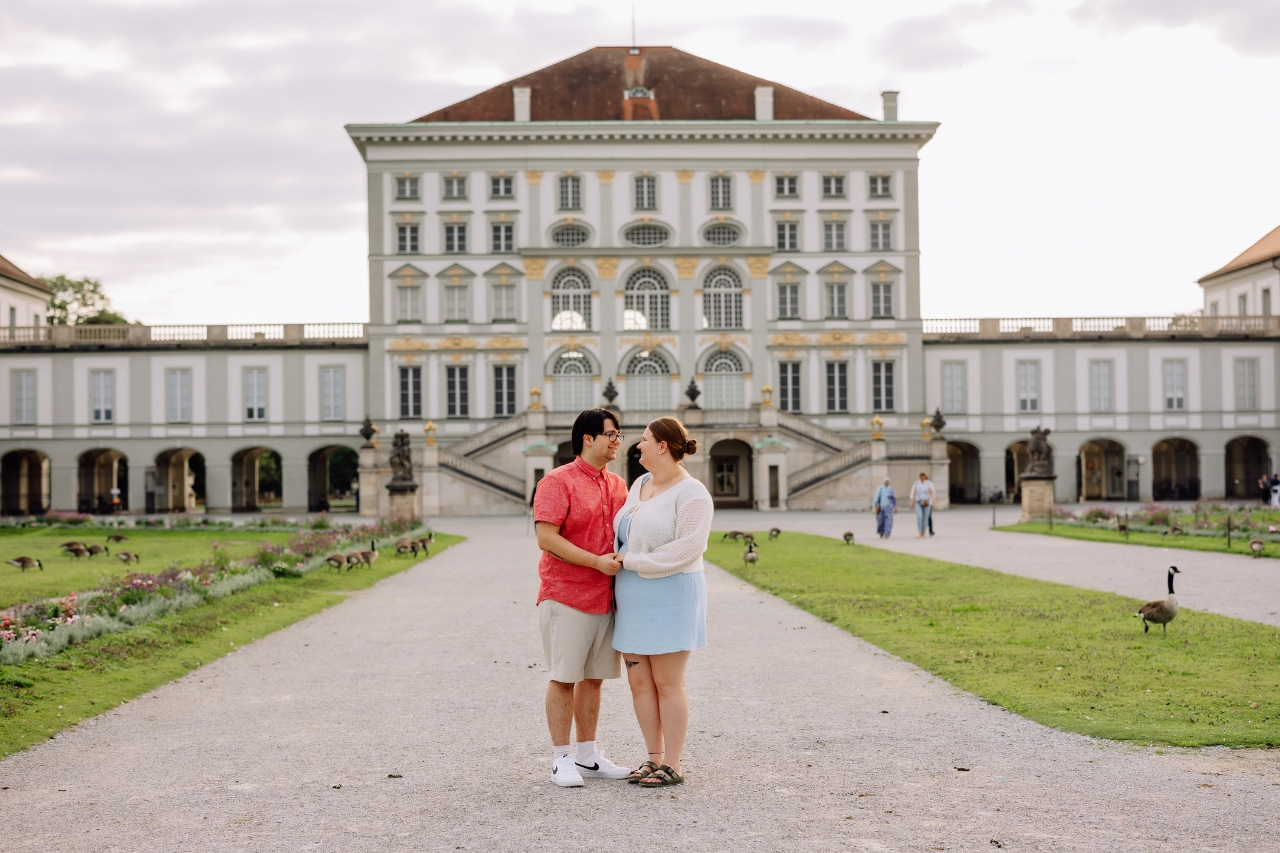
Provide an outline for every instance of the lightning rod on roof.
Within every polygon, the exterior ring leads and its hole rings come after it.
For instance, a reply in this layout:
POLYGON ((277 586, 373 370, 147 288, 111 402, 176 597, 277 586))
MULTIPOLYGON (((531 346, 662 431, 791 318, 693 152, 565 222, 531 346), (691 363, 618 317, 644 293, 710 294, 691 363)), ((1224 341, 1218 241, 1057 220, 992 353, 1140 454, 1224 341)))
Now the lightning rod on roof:
POLYGON ((632 3, 632 44, 629 53, 632 55, 638 55, 639 51, 637 43, 636 34, 635 3, 632 3))

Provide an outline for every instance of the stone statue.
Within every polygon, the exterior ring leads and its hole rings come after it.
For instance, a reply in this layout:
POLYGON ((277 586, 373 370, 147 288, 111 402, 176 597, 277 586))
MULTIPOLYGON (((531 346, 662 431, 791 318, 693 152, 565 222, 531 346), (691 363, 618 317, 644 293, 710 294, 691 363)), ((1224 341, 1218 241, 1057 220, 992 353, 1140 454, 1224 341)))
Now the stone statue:
POLYGON ((1029 457, 1029 463, 1027 469, 1023 472, 1022 477, 1053 477, 1053 463, 1050 446, 1046 440, 1051 431, 1049 429, 1040 427, 1032 430, 1030 439, 1027 443, 1027 450, 1029 457))
POLYGON ((376 447, 377 443, 375 439, 379 431, 375 424, 374 425, 370 417, 367 414, 359 434, 365 439, 364 447, 376 447))
POLYGON ((415 484, 413 476, 413 465, 409 434, 401 428, 394 436, 390 459, 390 466, 392 470, 392 487, 403 485, 415 484))
POLYGON ((940 436, 946 424, 946 421, 939 407, 937 407, 931 419, 930 425, 935 436, 940 436))
POLYGON ((691 379, 689 385, 684 392, 689 401, 687 408, 694 409, 700 408, 697 403, 697 399, 702 394, 695 379, 691 379))

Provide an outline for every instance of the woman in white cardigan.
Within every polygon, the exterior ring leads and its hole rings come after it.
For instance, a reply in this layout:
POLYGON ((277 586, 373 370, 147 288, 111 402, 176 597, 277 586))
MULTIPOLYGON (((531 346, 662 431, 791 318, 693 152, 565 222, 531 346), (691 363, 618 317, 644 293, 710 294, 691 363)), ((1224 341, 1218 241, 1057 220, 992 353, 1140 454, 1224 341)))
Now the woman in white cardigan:
POLYGON ((624 567, 615 578, 616 612, 613 645, 624 657, 636 715, 648 748, 648 760, 627 779, 644 787, 664 787, 682 783, 681 756, 689 721, 689 706, 684 684, 685 671, 692 651, 705 645, 706 588, 702 561, 712 524, 713 502, 705 486, 689 474, 680 463, 684 456, 696 452, 696 442, 689 438, 682 423, 672 418, 661 418, 650 423, 639 444, 640 463, 649 473, 635 480, 626 503, 613 520, 624 567))

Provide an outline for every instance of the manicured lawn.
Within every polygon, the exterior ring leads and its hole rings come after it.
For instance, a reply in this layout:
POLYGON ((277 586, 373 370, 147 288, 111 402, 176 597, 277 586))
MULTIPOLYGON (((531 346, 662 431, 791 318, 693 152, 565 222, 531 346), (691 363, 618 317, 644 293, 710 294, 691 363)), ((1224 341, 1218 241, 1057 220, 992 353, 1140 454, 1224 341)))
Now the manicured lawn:
POLYGON ((194 565, 209 557, 211 545, 216 542, 226 546, 228 553, 237 558, 251 556, 265 540, 278 545, 289 541, 290 531, 234 530, 209 531, 199 530, 158 530, 136 529, 116 531, 61 528, 49 529, 0 531, 0 609, 40 598, 58 597, 99 587, 104 576, 119 576, 129 571, 160 572, 177 564, 194 565), (61 544, 72 540, 107 546, 112 553, 77 559, 63 554, 61 544), (42 560, 45 568, 22 571, 6 562, 20 555, 42 560), (124 549, 138 554, 141 562, 125 564, 114 556, 124 549), (129 538, 123 543, 107 543, 107 537, 117 531, 129 538))
MULTIPOLYGON (((1131 532, 1127 541, 1124 533, 1112 530, 1055 524, 1051 532, 1047 523, 1037 522, 1028 522, 996 528, 1003 531, 1043 534, 1090 541, 1139 545, 1221 553, 1251 554, 1248 544, 1251 535, 1232 535, 1231 548, 1227 547, 1226 539, 1183 535, 1170 536, 1146 532, 1131 532)), ((1261 554, 1265 557, 1280 557, 1280 544, 1268 542, 1261 554)))
POLYGON ((753 567, 744 567, 740 543, 719 543, 720 533, 713 533, 707 558, 744 579, 987 700, 1046 725, 1083 734, 1144 744, 1258 746, 1280 746, 1280 628, 1183 609, 1163 637, 1158 628, 1145 636, 1134 614, 1141 603, 1134 599, 841 542, 830 538, 787 532, 771 544, 763 533, 756 533, 761 560, 753 567))
MULTIPOLYGON (((417 564, 417 559, 385 550, 373 566, 337 573, 320 568, 300 578, 286 577, 251 588, 197 608, 178 612, 124 633, 102 637, 43 660, 30 660, 17 666, 0 666, 0 756, 8 755, 163 684, 246 644, 344 600, 343 592, 367 588, 382 579, 417 564)), ((438 533, 431 557, 463 538, 438 533)))

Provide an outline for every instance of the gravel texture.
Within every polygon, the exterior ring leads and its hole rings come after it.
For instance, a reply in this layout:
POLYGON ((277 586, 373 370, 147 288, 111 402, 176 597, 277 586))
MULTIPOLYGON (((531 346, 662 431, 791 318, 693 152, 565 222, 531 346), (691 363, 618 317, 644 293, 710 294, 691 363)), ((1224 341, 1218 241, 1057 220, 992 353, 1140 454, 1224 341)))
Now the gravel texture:
MULTIPOLYGON (((536 545, 520 519, 457 519, 440 526, 472 538, 426 563, 0 764, 0 813, 9 850, 255 850, 596 850, 601 848, 712 851, 1121 850, 1278 850, 1280 840, 1280 751, 1172 750, 1165 754, 1053 731, 998 709, 714 568, 708 569, 710 647, 694 655, 690 673, 693 725, 686 757, 687 785, 661 792, 593 779, 582 789, 558 790, 549 780, 550 757, 542 707, 545 681, 534 606, 536 545)), ((622 763, 639 761, 643 750, 623 682, 607 682, 600 740, 607 753, 622 763)))

